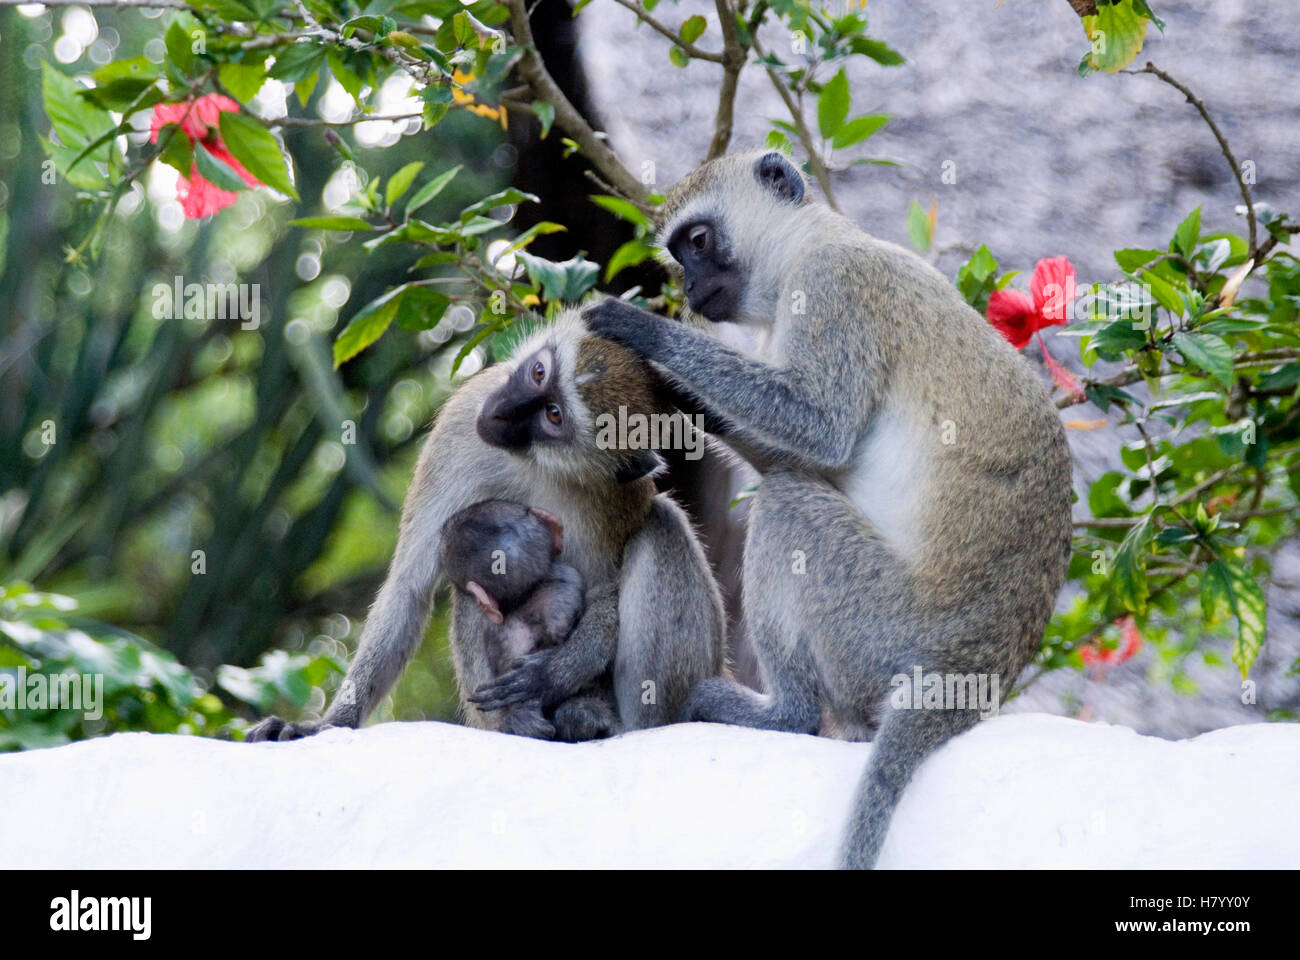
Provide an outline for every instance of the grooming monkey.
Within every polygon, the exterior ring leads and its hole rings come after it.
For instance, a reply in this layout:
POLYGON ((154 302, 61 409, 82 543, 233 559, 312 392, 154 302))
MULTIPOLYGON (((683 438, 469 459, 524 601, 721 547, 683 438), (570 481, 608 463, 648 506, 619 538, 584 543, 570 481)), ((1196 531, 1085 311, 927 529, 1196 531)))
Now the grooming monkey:
MULTIPOLYGON (((471 377, 447 399, 423 448, 403 508, 397 548, 386 579, 367 618, 360 644, 335 699, 320 722, 288 722, 271 716, 250 731, 249 740, 294 739, 330 726, 358 727, 394 683, 422 637, 434 589, 443 574, 439 560, 443 525, 457 512, 483 500, 500 499, 533 505, 560 519, 564 532, 561 560, 577 569, 586 585, 585 610, 566 643, 525 655, 501 678, 494 675, 484 633, 490 623, 473 604, 453 604, 451 648, 466 723, 497 730, 503 708, 541 696, 545 708, 570 702, 613 664, 612 683, 620 730, 642 728, 675 721, 688 692, 702 679, 721 673, 724 625, 720 596, 701 548, 682 510, 668 496, 656 495, 651 475, 661 463, 652 449, 604 448, 596 442, 596 418, 624 407, 642 415, 660 408, 653 379, 643 361, 626 349, 591 336, 573 310, 523 343, 509 359, 471 377)), ((599 727, 599 716, 566 718, 574 739, 599 727)))
POLYGON ((1071 538, 1069 453, 1057 413, 1033 368, 930 266, 903 248, 873 238, 830 209, 807 200, 803 176, 780 154, 731 155, 708 163, 673 188, 663 206, 660 242, 679 267, 691 313, 708 321, 731 321, 757 328, 759 347, 749 356, 726 347, 698 325, 673 322, 621 301, 607 300, 586 312, 592 331, 633 348, 701 409, 713 431, 758 469, 763 479, 751 507, 743 564, 743 611, 760 659, 763 695, 722 677, 706 680, 690 696, 683 718, 810 733, 837 727, 859 736, 880 725, 840 856, 845 867, 873 866, 900 794, 927 754, 977 721, 979 714, 963 697, 941 709, 896 709, 890 704, 891 680, 916 668, 950 677, 985 674, 1005 691, 1035 653, 1065 575, 1071 538))
MULTIPOLYGON (((485 645, 494 680, 504 675, 521 656, 562 644, 584 612, 584 586, 578 570, 555 559, 562 550, 563 527, 558 519, 542 510, 500 500, 489 500, 467 507, 449 519, 442 530, 441 563, 447 579, 456 587, 456 604, 474 602, 490 624, 483 629, 485 645)), ((609 735, 616 725, 613 710, 606 697, 593 685, 578 704, 567 701, 554 711, 559 717, 558 739, 590 739, 609 735)), ((499 727, 504 732, 544 739, 557 737, 557 726, 546 715, 540 696, 506 708, 499 727)), ((457 616, 473 616, 463 608, 457 616)))

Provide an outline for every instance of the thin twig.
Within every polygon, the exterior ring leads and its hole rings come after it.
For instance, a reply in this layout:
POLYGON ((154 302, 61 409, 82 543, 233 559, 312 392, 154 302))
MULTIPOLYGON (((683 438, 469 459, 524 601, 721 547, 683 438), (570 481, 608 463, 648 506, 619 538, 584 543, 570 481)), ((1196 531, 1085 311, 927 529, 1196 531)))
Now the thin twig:
MULTIPOLYGON (((796 103, 785 83, 777 72, 771 66, 765 66, 766 71, 772 84, 780 96, 790 114, 801 142, 808 156, 809 164, 829 206, 836 211, 839 209, 834 197, 829 178, 829 174, 820 156, 803 116, 801 107, 796 103)), ((752 37, 754 52, 762 59, 765 55, 758 41, 757 32, 753 32, 752 37)))
POLYGON ((1152 74, 1182 93, 1197 110, 1210 128, 1231 168, 1238 185, 1246 209, 1249 231, 1249 258, 1255 259, 1258 251, 1256 239, 1256 219, 1252 197, 1239 165, 1224 135, 1209 113, 1203 102, 1187 87, 1148 61, 1142 70, 1126 70, 1122 72, 1133 74, 1152 74))
POLYGON ((700 49, 692 43, 687 43, 681 39, 680 34, 656 19, 636 0, 614 0, 620 5, 637 14, 640 19, 653 29, 669 39, 692 58, 719 63, 725 63, 725 53, 717 53, 700 49))

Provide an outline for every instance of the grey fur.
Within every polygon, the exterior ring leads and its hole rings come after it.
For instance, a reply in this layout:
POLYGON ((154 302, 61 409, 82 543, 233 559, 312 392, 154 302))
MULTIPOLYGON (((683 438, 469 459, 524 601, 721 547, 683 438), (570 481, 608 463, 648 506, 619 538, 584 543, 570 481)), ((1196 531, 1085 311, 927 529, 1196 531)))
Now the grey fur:
POLYGON ((869 236, 826 207, 765 195, 751 156, 725 157, 702 168, 669 193, 664 237, 701 217, 714 226, 730 259, 717 265, 718 272, 740 271, 743 292, 733 320, 759 327, 763 346, 755 356, 742 355, 691 324, 674 323, 619 301, 606 301, 586 314, 593 331, 634 348, 698 403, 724 440, 763 473, 751 510, 744 557, 742 609, 760 661, 762 695, 722 677, 705 680, 690 696, 683 717, 784 730, 862 735, 879 728, 840 856, 845 867, 873 866, 901 792, 926 755, 979 719, 974 709, 890 709, 891 678, 922 673, 995 675, 1005 691, 1036 651, 1065 574, 1070 546, 1070 461, 1060 420, 1035 372, 959 295, 949 281, 911 252, 869 236))
MULTIPOLYGON (((442 527, 453 514, 484 499, 505 499, 540 508, 558 517, 564 528, 563 562, 575 568, 587 586, 585 612, 565 644, 521 658, 526 673, 543 684, 550 698, 566 708, 556 718, 578 732, 593 719, 578 694, 618 662, 629 684, 647 679, 674 696, 722 670, 724 620, 720 595, 694 534, 680 510, 645 477, 621 485, 614 481, 610 457, 597 457, 590 423, 568 447, 548 449, 544 458, 514 454, 481 441, 475 424, 485 400, 504 384, 520 361, 548 343, 571 377, 576 355, 588 334, 575 313, 567 314, 516 350, 510 361, 489 367, 458 388, 444 404, 422 451, 403 506, 397 550, 363 630, 360 645, 335 698, 321 722, 288 723, 272 716, 252 730, 248 739, 292 739, 331 726, 358 727, 391 687, 421 640, 434 589, 443 574, 438 561, 442 527)), ((494 717, 467 700, 472 692, 497 692, 507 702, 521 690, 515 670, 503 690, 495 679, 483 635, 484 619, 461 598, 453 607, 451 647, 466 723, 496 730, 494 717)), ((620 718, 630 728, 675 720, 665 709, 642 709, 638 689, 635 714, 620 718)), ((620 708, 633 702, 629 691, 616 696, 620 708)))
MULTIPOLYGON (((477 503, 453 516, 444 527, 441 555, 443 570, 457 591, 455 614, 465 631, 467 618, 478 616, 486 621, 480 630, 494 682, 502 678, 522 656, 563 644, 583 613, 585 592, 581 576, 574 567, 554 560, 558 536, 540 515, 524 505, 494 500, 477 503), (494 605, 493 613, 501 622, 494 622, 482 608, 476 611, 463 602, 477 589, 494 605)), ((586 692, 581 708, 570 708, 563 713, 569 724, 558 733, 559 739, 594 739, 610 735, 616 726, 612 702, 595 683, 586 692)), ((505 732, 544 739, 557 737, 556 726, 546 717, 551 706, 538 695, 503 707, 498 728, 505 732)))

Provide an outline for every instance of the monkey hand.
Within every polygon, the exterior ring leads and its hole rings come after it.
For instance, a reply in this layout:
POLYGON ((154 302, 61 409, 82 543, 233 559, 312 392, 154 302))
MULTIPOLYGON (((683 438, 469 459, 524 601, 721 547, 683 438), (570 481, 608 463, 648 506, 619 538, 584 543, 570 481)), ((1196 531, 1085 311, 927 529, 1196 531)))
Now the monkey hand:
POLYGON ((313 735, 326 729, 331 729, 335 725, 319 721, 308 721, 294 722, 286 721, 276 716, 268 716, 245 734, 245 742, 288 741, 302 738, 313 735))
POLYGON ((584 310, 582 316, 589 330, 595 335, 623 345, 634 352, 648 359, 657 360, 666 339, 666 328, 670 321, 663 317, 644 310, 628 302, 614 298, 607 298, 601 302, 584 310))
POLYGON ((516 660, 511 668, 494 681, 480 686, 468 700, 484 711, 497 710, 532 699, 540 699, 553 692, 554 687, 550 677, 551 650, 525 655, 516 660))

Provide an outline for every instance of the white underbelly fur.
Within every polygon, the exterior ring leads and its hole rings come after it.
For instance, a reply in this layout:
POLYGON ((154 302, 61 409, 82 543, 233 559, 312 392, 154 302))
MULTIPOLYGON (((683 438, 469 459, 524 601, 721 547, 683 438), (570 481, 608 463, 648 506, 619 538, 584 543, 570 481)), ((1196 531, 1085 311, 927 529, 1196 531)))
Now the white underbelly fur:
POLYGON ((910 554, 915 544, 915 518, 925 493, 926 475, 924 468, 924 433, 912 429, 902 418, 886 412, 879 415, 857 445, 852 468, 838 479, 836 484, 891 545, 904 554, 910 554))

